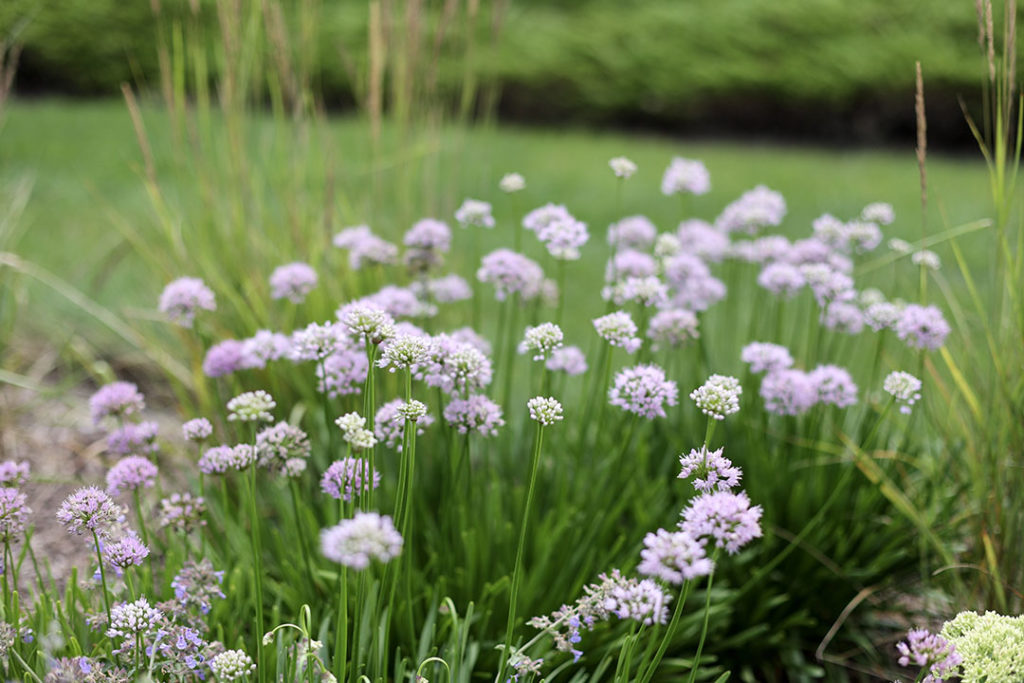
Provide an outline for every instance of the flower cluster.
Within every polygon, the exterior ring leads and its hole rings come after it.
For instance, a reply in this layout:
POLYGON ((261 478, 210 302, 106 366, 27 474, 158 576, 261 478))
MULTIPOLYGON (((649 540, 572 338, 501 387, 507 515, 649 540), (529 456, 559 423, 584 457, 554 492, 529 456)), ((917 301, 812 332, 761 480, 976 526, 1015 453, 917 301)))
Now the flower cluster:
POLYGON ((381 474, 373 469, 372 477, 369 476, 371 469, 368 462, 358 458, 347 457, 332 463, 325 471, 320 482, 321 489, 331 497, 348 502, 373 488, 379 488, 381 474))
POLYGON ((923 629, 911 629, 907 635, 907 640, 897 644, 897 649, 900 654, 899 661, 900 666, 915 666, 927 672, 924 682, 932 683, 940 683, 955 673, 958 666, 962 660, 952 644, 940 635, 933 634, 923 629))
POLYGON ((723 420, 727 415, 739 412, 739 397, 743 391, 737 378, 715 374, 710 376, 704 384, 691 392, 690 397, 704 414, 716 420, 723 420))
POLYGON ((611 404, 636 415, 649 419, 666 416, 665 407, 676 405, 678 394, 678 388, 675 382, 666 379, 664 372, 658 365, 639 365, 624 369, 616 375, 613 386, 609 390, 608 397, 611 404))
POLYGON ((527 403, 528 408, 531 419, 544 426, 548 426, 563 419, 563 409, 561 403, 556 399, 549 397, 542 397, 538 396, 530 399, 527 403))
POLYGON ((228 421, 252 422, 273 420, 272 410, 277 406, 270 394, 262 390, 257 390, 243 393, 227 401, 228 421))
POLYGON ((271 298, 276 300, 286 298, 293 303, 299 304, 303 302, 308 294, 316 287, 318 280, 316 271, 308 264, 301 262, 293 262, 276 268, 270 276, 269 281, 271 288, 271 298))
POLYGON ((518 347, 519 354, 531 353, 533 360, 539 361, 548 359, 554 352, 562 346, 564 337, 561 327, 548 321, 539 325, 527 327, 523 338, 518 347))
POLYGON ((341 521, 338 525, 322 530, 321 535, 321 548, 325 557, 334 562, 359 570, 366 569, 373 560, 385 563, 398 556, 402 549, 403 539, 394 527, 390 517, 380 515, 374 512, 357 512, 354 518, 341 521))
POLYGON ((190 329, 193 325, 195 316, 199 310, 215 311, 216 307, 214 294, 200 278, 183 277, 173 281, 165 287, 160 297, 158 308, 171 322, 190 329))
POLYGON ((913 406, 921 397, 922 382, 917 377, 902 371, 894 371, 887 376, 883 383, 883 389, 892 396, 899 405, 900 413, 910 414, 913 406))

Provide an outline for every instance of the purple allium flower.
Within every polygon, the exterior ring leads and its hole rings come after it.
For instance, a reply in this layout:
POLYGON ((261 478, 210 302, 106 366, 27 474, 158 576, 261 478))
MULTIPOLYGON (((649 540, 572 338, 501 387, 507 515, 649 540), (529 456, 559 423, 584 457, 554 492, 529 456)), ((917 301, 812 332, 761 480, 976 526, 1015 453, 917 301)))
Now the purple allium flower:
POLYGON ((204 515, 206 510, 205 501, 202 497, 195 497, 187 493, 175 493, 159 501, 159 523, 162 528, 170 527, 181 533, 188 533, 197 528, 205 525, 204 515))
POLYGON ((156 441, 159 425, 151 420, 137 424, 128 423, 110 433, 107 439, 107 446, 109 451, 114 454, 121 455, 154 453, 158 451, 159 447, 156 441))
POLYGON ((657 227, 645 216, 637 215, 620 219, 619 221, 610 225, 607 232, 607 243, 616 248, 640 249, 641 250, 650 248, 657 235, 657 227))
POLYGON ((878 247, 882 240, 882 233, 878 225, 874 222, 862 220, 856 220, 846 224, 846 233, 851 246, 855 252, 865 252, 872 251, 878 247))
POLYGON ((811 288, 819 306, 825 306, 828 302, 849 300, 854 298, 853 281, 849 276, 835 270, 831 266, 821 263, 814 263, 800 266, 800 271, 811 288))
POLYGON ((205 418, 196 418, 186 422, 182 426, 182 434, 185 439, 192 442, 201 443, 211 436, 213 431, 211 423, 205 418))
POLYGON ((573 376, 585 373, 588 367, 585 356, 578 346, 567 346, 556 349, 546 361, 545 366, 549 371, 564 372, 568 375, 573 376))
POLYGON ((173 281, 165 287, 160 297, 158 309, 163 313, 173 322, 187 328, 193 327, 194 317, 199 309, 211 311, 216 310, 216 306, 214 294, 200 278, 183 277, 173 281))
POLYGON ((705 194, 711 190, 710 176, 704 164, 700 161, 687 159, 679 157, 674 157, 664 173, 661 184, 661 193, 667 196, 687 193, 697 195, 705 194))
POLYGON ((113 465, 106 475, 107 489, 108 495, 117 496, 124 491, 134 491, 141 488, 151 488, 155 483, 159 468, 147 458, 133 455, 123 458, 113 465))
POLYGON ((491 360, 473 344, 459 341, 448 335, 442 334, 434 337, 433 351, 429 361, 421 370, 422 378, 429 386, 439 388, 450 395, 457 392, 464 394, 480 391, 491 383, 493 371, 491 360))
POLYGON ((562 346, 564 337, 561 327, 548 321, 535 326, 527 326, 523 338, 518 347, 518 352, 522 354, 531 353, 533 360, 538 361, 545 360, 550 357, 552 353, 562 346))
POLYGON ((226 339, 212 346, 208 349, 203 362, 203 373, 209 377, 215 378, 231 374, 244 367, 244 346, 242 342, 232 339, 226 339))
POLYGON ((658 271, 658 261, 649 254, 631 249, 622 249, 617 252, 607 266, 605 276, 606 282, 614 282, 627 277, 645 277, 655 275, 658 271))
POLYGON ((656 578, 671 584, 679 585, 686 581, 710 574, 714 568, 712 561, 706 557, 704 546, 686 531, 670 532, 664 529, 658 529, 657 533, 648 533, 644 540, 645 547, 641 552, 641 561, 637 568, 638 573, 656 578))
POLYGON ((120 418, 141 412, 145 407, 144 397, 134 383, 118 381, 103 386, 92 395, 89 400, 91 416, 94 424, 99 424, 104 418, 111 417, 120 418))
POLYGON ((660 311, 650 319, 647 335, 653 342, 653 349, 657 351, 664 347, 677 348, 699 337, 698 324, 698 319, 695 313, 689 310, 680 308, 673 308, 660 311))
POLYGON ((115 541, 104 544, 102 551, 105 561, 110 565, 121 569, 141 565, 144 559, 149 556, 150 550, 135 533, 130 533, 115 541))
POLYGON ((530 418, 543 426, 549 426, 564 419, 562 404, 559 401, 551 397, 547 397, 538 396, 532 398, 527 402, 530 418))
POLYGON ((630 178, 637 171, 637 165, 631 160, 623 156, 609 159, 609 165, 614 174, 617 178, 626 179, 630 178))
POLYGON ((757 277, 758 285, 777 295, 787 298, 792 298, 807 282, 798 267, 784 262, 775 262, 765 266, 757 277))
POLYGON ((687 287, 690 283, 703 278, 711 277, 711 272, 708 266, 696 255, 685 252, 681 252, 665 260, 664 265, 664 275, 667 282, 675 289, 681 289, 687 287))
POLYGON ((852 335, 858 334, 864 329, 864 316, 859 307, 852 303, 844 301, 831 301, 825 309, 822 318, 822 323, 826 328, 835 330, 852 335))
POLYGON ((883 301, 870 304, 864 312, 864 318, 866 323, 876 332, 885 329, 891 329, 897 324, 901 317, 902 309, 898 304, 883 301))
POLYGON ((861 219, 884 225, 889 225, 894 221, 895 217, 892 204, 877 202, 865 206, 861 213, 861 219))
POLYGON ((316 371, 318 382, 317 390, 321 393, 327 393, 329 397, 334 398, 340 396, 360 393, 367 374, 368 362, 365 352, 349 349, 344 349, 335 352, 326 357, 323 362, 323 366, 318 365, 316 371))
POLYGON ((431 218, 426 218, 418 221, 405 233, 403 240, 405 246, 415 249, 432 250, 444 253, 449 251, 452 237, 450 229, 447 224, 439 220, 431 218))
POLYGON ((636 352, 642 344, 642 340, 637 336, 638 328, 628 313, 624 311, 617 311, 592 320, 594 327, 598 334, 611 345, 623 348, 626 352, 631 354, 636 352))
POLYGON ((302 262, 293 262, 275 268, 269 279, 272 300, 286 298, 293 303, 298 304, 303 302, 308 294, 316 287, 318 280, 317 273, 309 264, 302 262))
POLYGON ((474 199, 466 199, 456 211, 454 215, 457 222, 464 228, 472 225, 489 229, 495 227, 495 220, 492 214, 492 207, 490 203, 474 199))
POLYGON ((27 497, 16 489, 4 487, 0 489, 0 540, 11 542, 17 539, 24 531, 28 517, 33 511, 27 504, 27 497))
POLYGON ((30 464, 27 460, 21 462, 10 460, 0 462, 0 486, 7 487, 18 487, 24 484, 28 481, 30 474, 30 464))
POLYGON ((466 399, 454 399, 444 409, 445 420, 460 433, 465 434, 473 432, 478 432, 485 436, 494 436, 499 428, 505 424, 500 407, 484 395, 471 395, 466 399))
POLYGON ((715 228, 728 233, 739 231, 753 234, 763 227, 780 225, 787 211, 785 200, 781 194, 762 185, 759 185, 725 207, 715 222, 715 228))
MULTIPOLYGON (((407 410, 403 409, 406 404, 402 399, 395 399, 380 406, 377 411, 374 427, 374 433, 378 441, 385 443, 389 448, 397 448, 400 453, 402 449, 401 441, 404 435, 407 410)), ((425 412, 416 418, 417 426, 416 430, 418 435, 424 434, 425 428, 434 423, 434 417, 425 412)), ((413 403, 425 407, 422 403, 413 400, 413 403)))
POLYGON ((391 315, 378 306, 372 304, 356 301, 343 306, 337 311, 337 318, 352 337, 356 339, 365 339, 374 344, 379 344, 394 335, 394 321, 391 315))
POLYGON ((145 597, 140 597, 137 601, 120 603, 111 608, 111 622, 106 632, 107 637, 126 639, 148 634, 156 631, 163 619, 162 613, 157 609, 151 606, 145 597))
POLYGON ((752 373, 771 372, 791 367, 794 361, 788 349, 783 346, 771 343, 761 342, 751 342, 741 349, 741 361, 748 364, 752 373))
POLYGON ((831 214, 825 213, 817 218, 812 222, 813 238, 832 249, 847 250, 849 246, 849 232, 845 223, 831 214))
POLYGON ((682 511, 682 519, 679 525, 680 529, 689 533, 695 538, 704 538, 713 539, 717 547, 723 548, 730 554, 734 554, 750 541, 762 535, 760 524, 763 509, 759 506, 751 506, 746 492, 719 491, 702 495, 692 500, 687 508, 682 511))
POLYGON ((906 342, 911 348, 936 350, 942 346, 951 329, 938 308, 934 306, 923 306, 911 304, 904 308, 895 328, 898 337, 906 342))
POLYGON ((304 328, 295 331, 292 335, 289 356, 292 361, 297 363, 305 361, 322 361, 332 354, 339 350, 350 347, 352 343, 346 335, 346 328, 341 324, 328 321, 322 324, 316 323, 311 323, 304 328))
POLYGON ((611 404, 631 413, 650 419, 666 416, 665 405, 675 406, 678 398, 678 388, 675 382, 665 378, 664 370, 656 365, 639 365, 621 370, 616 376, 613 385, 609 390, 608 397, 611 404))
POLYGON ((761 381, 760 394, 765 402, 765 408, 768 412, 779 415, 789 415, 794 416, 803 414, 816 404, 818 400, 818 388, 808 374, 802 371, 793 369, 784 369, 771 372, 761 381))
POLYGON ((727 291, 725 284, 720 280, 712 276, 692 279, 688 281, 685 287, 677 288, 671 299, 671 304, 676 307, 699 311, 704 311, 725 298, 727 291))
POLYGON ((359 302, 373 306, 382 310, 394 318, 405 317, 430 317, 437 314, 437 307, 421 300, 413 289, 406 287, 400 287, 392 285, 387 285, 375 293, 360 299, 359 302))
POLYGON ((256 449, 257 465, 272 470, 285 477, 298 477, 306 468, 311 449, 307 434, 301 429, 283 421, 259 431, 256 437, 256 449))
POLYGON ((359 270, 365 262, 389 265, 397 262, 398 252, 398 246, 384 240, 372 233, 368 226, 361 225, 344 229, 333 238, 334 246, 349 250, 349 265, 354 270, 359 270))
MULTIPOLYGON (((354 495, 358 497, 371 489, 370 465, 366 460, 359 458, 346 457, 331 464, 324 473, 321 479, 321 489, 333 498, 350 502, 354 495)), ((379 488, 381 476, 378 471, 373 470, 372 483, 373 488, 379 488)))
POLYGON ((542 269, 535 262, 520 254, 506 249, 498 249, 483 257, 481 266, 477 273, 478 281, 491 284, 495 287, 495 298, 499 301, 505 301, 510 295, 519 294, 522 300, 534 299, 540 292, 544 277, 542 269))
POLYGON ((962 658, 952 643, 941 636, 922 629, 911 629, 907 635, 907 640, 896 645, 900 656, 898 661, 901 666, 917 666, 927 671, 927 676, 922 680, 926 683, 941 683, 957 673, 956 669, 962 663, 962 658))
POLYGON ((232 471, 242 470, 250 466, 256 459, 255 451, 250 444, 239 444, 234 446, 223 445, 212 447, 206 450, 199 459, 197 465, 200 471, 205 474, 222 474, 232 471))
POLYGON ((726 416, 739 411, 739 397, 742 393, 742 387, 735 377, 713 374, 707 379, 705 383, 690 393, 690 397, 704 414, 716 420, 723 420, 726 416))
POLYGON ((235 649, 222 652, 213 657, 209 665, 217 680, 226 682, 239 680, 244 678, 256 671, 256 665, 253 661, 243 650, 235 649))
POLYGON ((513 193, 525 189, 526 186, 524 177, 518 173, 507 173, 499 180, 499 189, 506 193, 513 193))
POLYGON ((489 341, 470 327, 463 327, 451 331, 447 336, 459 343, 470 345, 486 356, 490 355, 493 350, 489 341))
POLYGON ((857 402, 858 389, 848 371, 843 368, 833 365, 823 365, 817 367, 809 373, 809 379, 817 388, 817 400, 822 403, 844 408, 853 405, 857 402))
POLYGON ((557 205, 549 203, 530 212, 522 219, 522 227, 536 233, 555 222, 572 219, 572 216, 564 205, 557 205))
POLYGON ((196 609, 203 614, 209 614, 214 599, 225 599, 225 595, 220 586, 223 580, 224 572, 215 570, 209 559, 204 558, 198 561, 194 560, 186 560, 182 568, 170 583, 180 607, 186 610, 196 609))
POLYGON ((912 407, 921 397, 922 381, 909 373, 898 371, 894 371, 887 376, 883 384, 883 389, 892 396, 896 402, 900 404, 899 411, 904 414, 910 414, 912 407))
POLYGON ((750 263, 767 263, 777 261, 785 261, 792 250, 792 246, 787 238, 781 235, 768 235, 754 240, 742 240, 735 242, 730 246, 729 255, 738 260, 750 263))
POLYGON ((273 417, 270 411, 276 407, 276 403, 268 392, 261 390, 242 392, 227 402, 228 421, 252 422, 271 421, 273 417))
POLYGON ((668 611, 667 606, 671 599, 656 582, 650 579, 646 579, 639 581, 634 580, 612 586, 608 592, 606 603, 606 609, 621 619, 630 619, 645 625, 663 624, 667 623, 668 611))
POLYGON ((56 515, 59 522, 66 528, 69 533, 80 535, 85 531, 93 532, 99 535, 104 535, 110 525, 116 523, 121 513, 118 507, 106 493, 96 487, 92 486, 79 489, 67 497, 62 503, 56 515))
POLYGON ((730 253, 730 241, 728 235, 715 228, 705 221, 698 219, 692 219, 680 222, 676 234, 681 248, 705 261, 720 262, 730 253))
POLYGON ((242 340, 242 367, 247 369, 264 368, 268 362, 290 357, 292 346, 292 340, 284 334, 265 330, 260 330, 252 337, 242 340))
POLYGON ((451 274, 427 281, 425 289, 428 295, 434 300, 440 303, 452 303, 470 299, 473 291, 467 281, 457 274, 451 274))
POLYGON ((555 221, 541 228, 537 232, 538 239, 543 243, 554 258, 560 260, 578 260, 580 256, 579 249, 588 241, 589 237, 586 224, 572 217, 555 221))
POLYGON ((402 550, 403 539, 393 525, 391 517, 373 512, 356 512, 354 518, 342 520, 338 525, 321 530, 321 548, 325 557, 334 562, 359 570, 367 569, 372 559, 385 563, 398 556, 402 550))
POLYGON ((838 252, 816 236, 795 241, 784 254, 780 255, 779 259, 796 265, 803 266, 815 264, 820 265, 829 265, 830 259, 838 252))
POLYGON ((722 447, 712 452, 703 446, 698 450, 693 448, 689 454, 684 454, 680 456, 681 471, 678 478, 684 479, 696 474, 693 484, 695 489, 702 492, 726 491, 738 486, 739 482, 742 477, 742 471, 733 465, 730 459, 724 457, 722 447))

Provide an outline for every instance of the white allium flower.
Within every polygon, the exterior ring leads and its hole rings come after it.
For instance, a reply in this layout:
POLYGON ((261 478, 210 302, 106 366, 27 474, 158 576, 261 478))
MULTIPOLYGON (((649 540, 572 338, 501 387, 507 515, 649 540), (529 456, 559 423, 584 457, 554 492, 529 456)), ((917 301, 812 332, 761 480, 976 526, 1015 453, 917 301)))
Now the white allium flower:
POLYGON ((270 394, 262 390, 245 392, 231 399, 226 405, 229 412, 228 420, 248 422, 257 421, 272 421, 273 417, 270 411, 275 408, 276 404, 270 394))
POLYGON ((883 384, 883 390, 892 395, 896 402, 901 404, 899 409, 902 414, 910 414, 911 408, 921 397, 920 393, 922 386, 921 380, 908 373, 900 371, 894 371, 887 376, 883 384))
POLYGON ((935 252, 928 250, 921 250, 914 253, 911 257, 912 263, 937 271, 941 268, 941 262, 940 258, 935 252))
POLYGON ((327 322, 322 325, 314 322, 302 329, 294 331, 291 338, 291 347, 288 353, 289 358, 296 362, 312 360, 321 361, 345 344, 343 328, 336 323, 327 322))
POLYGON ((211 670, 220 681, 233 681, 241 679, 256 671, 256 666, 252 659, 242 650, 227 650, 214 657, 209 664, 211 670))
POLYGON ((518 173, 510 173, 503 176, 499 182, 499 187, 503 192, 512 193, 523 190, 526 186, 525 179, 518 173))
POLYGON ((704 384, 691 392, 690 397, 705 415, 717 420, 722 420, 728 415, 739 411, 739 397, 743 391, 739 381, 733 377, 714 374, 710 376, 704 384))
POLYGON ((704 164, 700 161, 674 157, 664 173, 661 186, 661 190, 664 195, 669 195, 687 193, 698 195, 706 194, 710 189, 710 176, 704 164))
POLYGON ((901 254, 910 254, 913 250, 913 246, 908 242, 902 239, 896 238, 889 239, 888 245, 891 250, 901 254))
POLYGON ((664 260, 682 251, 682 243, 679 237, 673 233, 662 233, 657 236, 654 246, 654 256, 660 260, 664 260))
POLYGON ((637 351, 642 344, 642 340, 637 336, 638 328, 628 313, 624 311, 617 311, 592 320, 593 324, 598 334, 613 346, 619 346, 631 354, 637 351))
POLYGON ((866 221, 871 221, 883 225, 890 225, 895 219, 893 207, 887 203, 878 202, 872 203, 864 207, 861 214, 861 218, 866 221))
POLYGON ((632 176, 637 171, 637 165, 632 161, 625 157, 616 157, 609 160, 609 165, 616 177, 626 179, 632 176))
POLYGON ((885 329, 893 329, 901 317, 902 309, 898 304, 884 301, 870 304, 864 311, 864 322, 876 332, 885 329))
POLYGON ((374 559, 385 563, 399 555, 403 545, 403 538, 395 528, 391 518, 374 512, 356 512, 354 518, 342 520, 338 525, 321 530, 321 546, 324 556, 331 561, 359 570, 366 569, 374 559))
POLYGON ((347 432, 364 428, 366 424, 366 418, 355 412, 351 412, 339 417, 335 421, 336 425, 344 432, 347 432))
POLYGON ((377 439, 374 433, 367 429, 361 428, 345 432, 343 438, 356 451, 369 449, 376 445, 377 439))
POLYGON ((152 632, 157 629, 162 616, 161 611, 151 606, 144 596, 135 601, 122 603, 113 607, 110 612, 111 620, 106 633, 109 638, 130 638, 152 632))
POLYGON ((492 215, 492 207, 490 203, 473 199, 466 199, 454 214, 456 219, 462 227, 475 226, 487 228, 493 228, 495 225, 495 220, 492 215))
POLYGON ((341 307, 337 313, 337 317, 351 335, 359 337, 367 337, 374 343, 378 344, 394 335, 394 320, 390 315, 379 307, 359 302, 354 302, 341 307))
POLYGON ((427 414, 427 406, 423 403, 417 400, 403 403, 398 407, 397 411, 403 418, 412 422, 416 422, 427 414))
POLYGON ((563 342, 564 336, 560 326, 550 322, 546 322, 534 327, 530 326, 526 328, 524 339, 520 342, 518 350, 521 355, 531 351, 533 360, 539 361, 547 359, 553 351, 561 347, 563 342))
POLYGON ((563 408, 560 402, 553 398, 549 397, 542 397, 538 396, 530 399, 527 404, 529 409, 531 419, 536 421, 545 426, 552 424, 563 419, 563 408))
POLYGON ((377 362, 378 367, 387 369, 392 373, 399 369, 406 369, 421 365, 429 362, 433 351, 433 344, 430 338, 417 335, 403 334, 392 338, 384 347, 381 358, 377 362))

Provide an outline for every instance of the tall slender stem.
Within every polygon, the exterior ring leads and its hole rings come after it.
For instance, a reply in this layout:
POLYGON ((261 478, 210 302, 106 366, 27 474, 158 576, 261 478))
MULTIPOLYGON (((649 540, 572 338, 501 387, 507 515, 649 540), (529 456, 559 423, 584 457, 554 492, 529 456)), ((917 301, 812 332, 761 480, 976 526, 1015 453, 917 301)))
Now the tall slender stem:
MULTIPOLYGON (((701 634, 688 681, 688 683, 693 683, 696 679, 699 668, 703 647, 705 642, 708 629, 710 614, 711 591, 715 572, 714 567, 708 577, 704 614, 701 634)), ((716 565, 720 551, 717 547, 712 558, 712 565, 716 565)))
POLYGON ((100 572, 103 596, 108 628, 111 624, 110 600, 107 585, 105 571, 100 542, 97 534, 94 529, 92 532, 96 549, 100 572))
POLYGON ((250 466, 249 489, 251 542, 253 556, 254 582, 256 597, 256 621, 257 631, 256 635, 257 653, 257 677, 259 681, 263 682, 265 668, 263 638, 265 632, 264 621, 264 605, 262 581, 263 577, 262 560, 260 542, 259 517, 256 500, 256 460, 250 466))

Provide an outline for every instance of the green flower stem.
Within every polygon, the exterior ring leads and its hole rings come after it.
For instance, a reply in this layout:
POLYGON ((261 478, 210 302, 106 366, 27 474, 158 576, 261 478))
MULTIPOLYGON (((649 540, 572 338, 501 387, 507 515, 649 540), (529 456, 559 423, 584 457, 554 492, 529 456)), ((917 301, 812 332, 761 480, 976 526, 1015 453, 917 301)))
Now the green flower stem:
POLYGON ((294 478, 289 478, 289 484, 296 527, 296 532, 300 542, 300 547, 307 576, 307 580, 311 588, 316 588, 316 583, 312 568, 311 555, 309 544, 300 515, 300 510, 298 502, 299 496, 298 487, 294 478))
POLYGON ((693 580, 686 580, 680 588, 679 596, 671 619, 658 648, 654 655, 647 664, 643 675, 638 677, 638 683, 646 683, 652 678, 675 634, 684 606, 693 584, 693 580))
MULTIPOLYGON (((701 634, 688 681, 688 683, 693 683, 696 679, 699 668, 703 647, 705 642, 709 624, 710 614, 711 591, 715 572, 714 567, 708 577, 704 615, 701 634)), ((720 554, 720 549, 716 548, 712 558, 712 564, 717 565, 718 558, 720 554)))
MULTIPOLYGON (((321 405, 325 427, 327 434, 327 457, 324 462, 330 461, 334 453, 334 442, 335 438, 334 429, 330 413, 329 397, 327 389, 327 375, 325 367, 325 363, 322 358, 319 363, 321 377, 323 378, 324 390, 321 394, 321 405)), ((321 462, 321 467, 325 464, 321 462)))
MULTIPOLYGON (((364 415, 368 430, 373 431, 375 415, 374 374, 377 347, 368 336, 366 340, 368 365, 367 374, 364 386, 364 415)), ((361 496, 362 510, 367 511, 373 509, 374 490, 371 484, 365 496, 361 496)), ((371 479, 375 466, 375 446, 368 449, 367 456, 371 479)))
POLYGON ((153 549, 150 545, 149 537, 145 521, 142 510, 139 489, 133 489, 133 502, 140 529, 142 541, 151 551, 147 558, 149 572, 150 588, 153 595, 157 595, 153 562, 153 549))
POLYGON ((504 644, 501 654, 496 682, 504 680, 505 670, 511 648, 516 619, 516 614, 519 589, 522 578, 522 564, 529 520, 539 466, 540 455, 543 443, 544 424, 538 423, 531 462, 529 483, 518 543, 511 587, 509 611, 504 644))
POLYGON ((710 416, 708 416, 704 443, 704 448, 706 449, 710 448, 713 435, 717 424, 717 420, 710 416))
POLYGON ((558 294, 557 311, 555 321, 557 325, 561 326, 562 324, 565 302, 566 261, 563 259, 557 259, 557 274, 558 294))
POLYGON ((95 530, 92 530, 100 571, 103 596, 108 628, 112 622, 110 608, 110 599, 106 579, 104 564, 99 539, 95 530))
POLYGON ((265 632, 264 620, 263 575, 262 561, 260 543, 259 515, 256 500, 256 464, 255 459, 250 466, 249 489, 251 543, 252 547, 254 572, 253 576, 256 596, 256 612, 257 678, 262 683, 266 666, 264 655, 263 636, 265 632))
POLYGON ((338 576, 338 594, 336 624, 336 635, 334 653, 334 673, 338 683, 344 683, 345 677, 345 668, 347 657, 347 638, 348 624, 347 613, 348 609, 347 602, 348 583, 347 578, 347 567, 340 565, 338 576))

